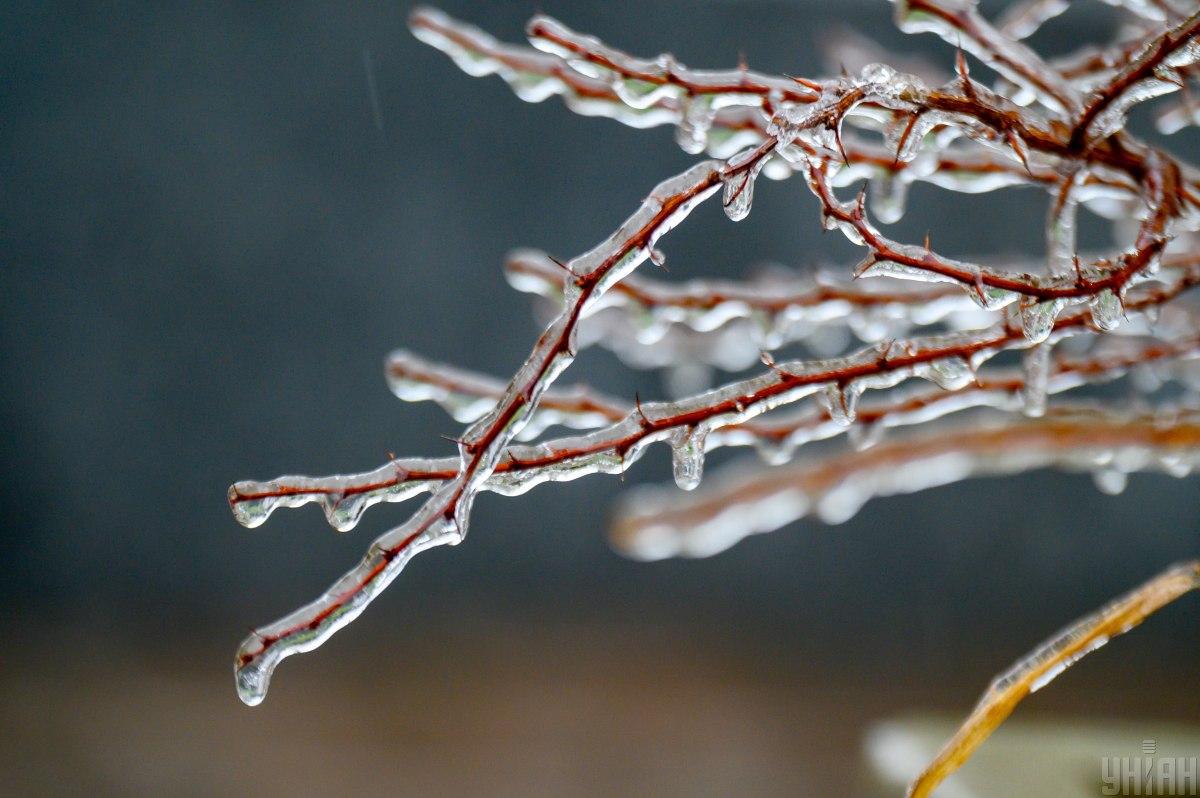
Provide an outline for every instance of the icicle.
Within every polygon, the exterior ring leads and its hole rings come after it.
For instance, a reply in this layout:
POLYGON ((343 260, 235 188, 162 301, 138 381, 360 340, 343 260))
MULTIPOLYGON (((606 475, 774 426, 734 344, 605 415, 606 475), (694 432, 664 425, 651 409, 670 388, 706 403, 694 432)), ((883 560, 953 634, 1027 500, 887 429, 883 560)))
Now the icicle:
POLYGON ((1114 496, 1121 494, 1127 486, 1128 476, 1124 471, 1116 468, 1110 467, 1094 470, 1092 475, 1095 486, 1103 493, 1114 496))
POLYGON ((678 430, 670 440, 672 455, 673 476, 676 484, 682 490, 693 490, 700 484, 703 472, 706 439, 708 430, 702 425, 678 430))
POLYGON ((1040 417, 1045 415, 1050 374, 1052 346, 1048 344, 1038 344, 1028 350, 1023 360, 1024 374, 1024 386, 1022 390, 1023 412, 1027 417, 1040 417))
POLYGON ((772 466, 782 465, 790 461, 794 455, 794 446, 785 439, 777 440, 766 438, 756 438, 753 444, 755 450, 762 461, 766 464, 772 466))
POLYGON ((323 505, 323 509, 328 522, 333 528, 340 532, 348 531, 354 528, 369 505, 370 495, 364 491, 347 496, 327 496, 323 505))
POLYGON ((1057 198, 1050 206, 1046 228, 1048 265, 1050 274, 1068 274, 1074 269, 1077 252, 1077 200, 1072 194, 1073 187, 1081 184, 1085 173, 1082 169, 1063 179, 1068 183, 1061 190, 1066 193, 1060 204, 1057 198))
POLYGON ((882 440, 885 430, 884 424, 876 422, 857 423, 848 427, 846 433, 849 444, 855 451, 863 451, 874 446, 882 440))
POLYGON ((707 146, 708 138, 715 116, 709 97, 688 94, 681 101, 681 116, 676 129, 676 142, 688 154, 701 154, 707 146))
POLYGON ((891 330, 888 317, 877 308, 871 307, 851 311, 846 318, 846 324, 860 340, 870 343, 879 342, 888 337, 891 330))
POLYGON ((1022 330, 1026 339, 1035 344, 1045 341, 1050 335, 1053 330, 1057 316, 1065 304, 1064 300, 1057 299, 1038 302, 1033 301, 1022 304, 1020 309, 1022 330))
POLYGON ((896 174, 886 171, 870 180, 870 190, 871 208, 876 218, 884 224, 892 224, 899 221, 904 216, 908 184, 896 174))
POLYGON ((823 522, 830 525, 837 525, 850 520, 864 505, 871 497, 870 492, 852 481, 840 484, 834 487, 822 496, 816 504, 815 509, 818 518, 823 522))
POLYGON ((1089 302, 1093 324, 1100 330, 1109 331, 1116 329, 1124 315, 1124 306, 1121 298, 1116 291, 1106 288, 1097 293, 1089 302))

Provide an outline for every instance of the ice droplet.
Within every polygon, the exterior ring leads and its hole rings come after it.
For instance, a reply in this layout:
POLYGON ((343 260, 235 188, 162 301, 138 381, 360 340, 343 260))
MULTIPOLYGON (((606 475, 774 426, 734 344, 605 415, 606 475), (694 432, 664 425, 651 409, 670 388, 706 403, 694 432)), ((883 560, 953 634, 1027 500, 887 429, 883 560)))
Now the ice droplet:
POLYGON ((1093 480, 1097 489, 1106 494, 1115 496, 1121 494, 1127 486, 1128 476, 1125 472, 1115 468, 1101 468, 1092 473, 1093 480))
POLYGON ((1023 303, 1020 310, 1023 335, 1032 343, 1040 343, 1046 340, 1052 331, 1058 314, 1065 304, 1064 300, 1057 299, 1038 302, 1023 303))
POLYGON ((1118 327, 1124 314, 1124 308, 1122 300, 1115 291, 1106 288, 1097 293, 1090 301, 1090 308, 1092 320, 1095 326, 1102 331, 1110 331, 1118 327))
POLYGON ((731 175, 723 180, 723 205, 725 213, 729 219, 736 222, 744 219, 748 216, 751 209, 755 181, 765 161, 761 159, 750 169, 731 175))
MULTIPOLYGON (((275 496, 247 499, 243 498, 239 488, 244 483, 238 483, 230 487, 228 494, 230 506, 237 522, 246 528, 254 528, 263 524, 276 507, 278 500, 275 496)), ((257 487, 257 483, 245 483, 244 487, 253 486, 257 487)))
POLYGON ((969 362, 961 356, 951 356, 938 359, 929 363, 924 376, 944 390, 953 391, 959 390, 969 384, 974 376, 969 362))
POLYGON ((707 430, 703 425, 683 429, 674 434, 670 442, 672 457, 673 476, 676 484, 682 490, 693 490, 701 483, 703 471, 707 430))

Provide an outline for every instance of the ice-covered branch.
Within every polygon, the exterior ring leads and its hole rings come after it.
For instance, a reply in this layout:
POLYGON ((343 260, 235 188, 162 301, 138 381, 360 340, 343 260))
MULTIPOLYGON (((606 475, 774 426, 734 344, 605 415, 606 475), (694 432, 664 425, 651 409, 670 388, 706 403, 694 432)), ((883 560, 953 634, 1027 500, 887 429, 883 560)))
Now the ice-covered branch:
MULTIPOLYGON (((407 402, 434 401, 460 423, 473 423, 490 411, 504 394, 507 385, 501 380, 444 364, 433 363, 405 350, 398 350, 389 356, 386 366, 386 374, 390 389, 400 399, 407 402)), ((515 436, 516 440, 532 440, 548 427, 559 424, 576 429, 590 429, 621 418, 629 410, 624 404, 582 385, 549 389, 543 395, 521 431, 515 436)))
POLYGON ((1151 169, 1147 172, 1149 214, 1141 225, 1133 248, 1112 263, 1105 261, 1076 267, 1074 274, 1042 276, 1001 273, 976 265, 939 256, 929 248, 898 243, 881 234, 867 218, 863 193, 856 202, 844 203, 836 198, 827 178, 827 164, 811 163, 808 170, 809 185, 821 203, 826 226, 840 229, 853 242, 868 248, 870 253, 858 269, 858 275, 889 276, 926 282, 952 282, 963 286, 986 309, 998 309, 1020 299, 1022 325, 1029 340, 1037 342, 1049 335, 1059 312, 1071 302, 1090 301, 1099 328, 1112 329, 1121 317, 1121 297, 1127 285, 1144 272, 1154 272, 1169 240, 1169 226, 1177 213, 1178 169, 1170 162, 1151 158, 1151 169))
MULTIPOLYGON (((581 330, 580 345, 599 344, 616 352, 633 365, 662 365, 679 361, 678 343, 668 339, 668 333, 679 327, 689 331, 689 355, 732 371, 755 364, 760 352, 818 335, 827 335, 831 325, 846 324, 862 341, 873 342, 908 333, 912 328, 948 321, 951 316, 962 317, 964 325, 980 326, 988 321, 964 292, 953 287, 918 287, 881 280, 853 281, 821 271, 814 276, 770 274, 745 282, 698 279, 676 285, 640 276, 621 282, 598 303, 581 330), (730 336, 724 334, 733 324, 739 324, 730 336)), ((565 275, 552 258, 536 250, 522 250, 512 253, 505 264, 508 281, 516 288, 559 303, 565 275)))
MULTIPOLYGON (((617 422, 584 436, 574 436, 506 450, 481 489, 517 496, 542 482, 570 480, 593 473, 621 473, 635 462, 650 442, 665 441, 673 447, 677 483, 694 487, 702 471, 704 454, 723 445, 754 445, 775 462, 786 461, 802 443, 831 437, 849 428, 875 430, 927 421, 956 411, 983 406, 1016 409, 1020 404, 1084 384, 1114 378, 1134 364, 1193 357, 1199 342, 1194 337, 1123 347, 1085 359, 1048 364, 1032 386, 1024 374, 976 372, 978 364, 1004 349, 1029 346, 1022 334, 1003 323, 988 330, 887 343, 845 358, 775 364, 765 373, 676 403, 637 403, 617 422), (936 394, 914 394, 858 409, 858 400, 864 391, 890 388, 911 377, 925 377, 942 389, 936 394), (757 419, 760 414, 814 395, 818 397, 823 411, 780 420, 757 419)), ((257 527, 277 507, 293 507, 319 501, 332 525, 341 530, 352 528, 366 508, 382 501, 399 502, 425 490, 435 490, 457 470, 453 458, 416 459, 399 459, 367 473, 319 478, 287 476, 266 482, 238 482, 228 492, 231 506, 242 524, 257 527)), ((1131 313, 1150 311, 1200 280, 1200 269, 1184 272, 1173 285, 1140 292, 1127 308, 1131 313)), ((1085 312, 1061 317, 1055 325, 1060 334, 1087 329, 1090 319, 1085 312)), ((487 379, 457 371, 457 387, 486 384, 487 379)))
POLYGON ((1072 131, 1071 146, 1079 149, 1086 140, 1094 142, 1108 137, 1123 127, 1126 114, 1132 105, 1180 89, 1185 83, 1179 69, 1200 62, 1200 9, 1178 24, 1147 43, 1138 55, 1092 92, 1072 131))
MULTIPOLYGON (((1142 40, 1049 63, 1019 41, 1064 9, 1064 0, 1028 0, 994 26, 978 13, 975 0, 897 0, 902 28, 931 31, 982 59, 1004 77, 993 89, 974 81, 960 51, 953 80, 938 89, 877 62, 831 79, 785 78, 749 70, 692 70, 669 56, 638 59, 541 15, 528 24, 531 47, 510 45, 433 10, 417 10, 409 21, 414 33, 473 75, 498 74, 525 101, 561 96, 570 109, 639 127, 672 124, 685 151, 716 156, 658 185, 629 219, 598 246, 564 264, 528 251, 514 257, 507 272, 515 286, 552 298, 557 310, 522 365, 507 382, 397 352, 388 361, 388 382, 402 400, 433 400, 465 424, 454 457, 398 458, 366 474, 235 483, 228 497, 238 521, 256 527, 277 507, 319 503, 335 529, 350 530, 370 505, 430 494, 406 522, 376 538, 361 561, 316 600, 245 639, 234 668, 240 697, 249 705, 261 702, 280 659, 315 647, 357 616, 420 551, 464 539, 474 497, 483 490, 514 496, 542 483, 627 470, 653 442, 669 444, 677 486, 692 489, 701 479, 706 452, 721 446, 755 446, 773 463, 787 462, 801 445, 847 433, 861 450, 783 468, 693 500, 645 504, 619 524, 619 538, 641 556, 707 553, 811 511, 830 521, 844 518, 873 496, 916 490, 970 476, 1052 466, 1093 470, 1101 487, 1117 490, 1129 471, 1157 469, 1180 475, 1200 464, 1200 420, 1196 410, 1160 411, 1056 408, 1047 397, 1153 364, 1195 389, 1190 363, 1200 349, 1196 319, 1173 300, 1200 281, 1200 173, 1121 130, 1130 104, 1181 86, 1197 76, 1200 11, 1186 17, 1168 0, 1117 0, 1149 20, 1142 40), (821 206, 823 221, 869 252, 857 274, 953 285, 880 289, 875 283, 693 281, 677 286, 630 276, 643 261, 663 262, 656 243, 698 204, 720 191, 725 214, 736 222, 750 211, 757 176, 782 177, 802 171, 821 206), (660 336, 682 330, 694 338, 735 333, 752 354, 842 324, 876 344, 848 356, 777 362, 765 355, 766 372, 676 401, 617 400, 583 387, 554 390, 552 386, 593 332, 680 357, 660 336), (901 218, 907 186, 920 180, 962 193, 1020 184, 1041 186, 1052 195, 1046 234, 1049 268, 1009 271, 956 260, 884 236, 866 216, 866 196, 880 224, 901 218), (1113 257, 1079 258, 1075 238, 1077 205, 1136 224, 1133 243, 1113 257), (930 422, 929 434, 880 444, 879 430, 930 422), (1002 419, 953 427, 938 419, 972 409, 1002 419), (988 359, 1012 349, 1024 353, 1021 369, 1001 368, 988 359), (532 443, 551 424, 588 431, 532 443), (1060 342, 1072 335, 1102 338, 1084 353, 1060 342), (866 179, 858 200, 844 203, 835 191, 866 179), (915 377, 935 385, 896 389, 915 377)), ((1195 117, 1189 105, 1166 120, 1174 127, 1195 117)))
POLYGON ((692 71, 665 55, 650 62, 619 54, 590 37, 581 37, 548 17, 535 17, 529 24, 530 39, 538 48, 501 43, 480 30, 431 8, 420 8, 410 16, 409 27, 419 39, 449 55, 462 70, 476 77, 495 73, 503 78, 521 99, 536 103, 558 94, 573 111, 585 115, 607 116, 637 129, 671 123, 679 128, 678 141, 688 152, 699 153, 711 144, 720 148, 712 153, 727 155, 762 138, 765 131, 763 104, 771 97, 806 103, 816 99, 816 91, 787 78, 759 74, 746 69, 719 71, 692 71))
POLYGON ((273 669, 284 656, 313 649, 354 618, 394 579, 412 556, 428 548, 460 542, 465 537, 473 497, 490 476, 509 442, 521 431, 541 395, 574 358, 577 326, 591 304, 650 256, 658 239, 683 220, 697 204, 725 186, 725 205, 747 195, 752 177, 773 151, 775 141, 769 140, 724 164, 708 160, 658 185, 637 211, 599 246, 565 264, 572 273, 560 315, 548 325, 523 366, 518 370, 493 409, 466 430, 459 442, 459 461, 455 476, 442 484, 409 521, 382 535, 372 544, 363 560, 314 602, 253 633, 238 650, 236 672, 239 694, 246 703, 255 704, 264 698, 273 669), (729 185, 743 192, 730 199, 729 185))

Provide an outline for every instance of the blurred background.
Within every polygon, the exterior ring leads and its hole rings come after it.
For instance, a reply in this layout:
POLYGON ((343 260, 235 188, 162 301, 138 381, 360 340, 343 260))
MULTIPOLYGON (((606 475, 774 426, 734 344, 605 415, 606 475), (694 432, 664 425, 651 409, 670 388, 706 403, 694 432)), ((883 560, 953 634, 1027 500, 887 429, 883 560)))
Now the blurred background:
MULTIPOLYGON (((254 531, 233 522, 224 492, 237 479, 366 470, 395 454, 447 454, 459 426, 434 406, 402 405, 386 390, 381 361, 395 347, 507 378, 538 335, 527 298, 509 289, 500 268, 509 249, 531 245, 568 258, 607 236, 656 182, 690 164, 665 127, 642 132, 568 113, 557 99, 527 106, 497 78, 471 79, 406 31, 407 2, 55 6, 17 1, 0 6, 0 347, 2 351, 0 525, 0 794, 791 795, 896 794, 870 766, 866 740, 879 720, 917 716, 953 720, 966 713, 991 676, 1061 625, 1181 558, 1197 556, 1200 500, 1194 481, 1136 474, 1121 497, 1099 494, 1086 476, 1039 473, 875 501, 837 528, 807 520, 708 560, 631 563, 606 546, 607 509, 628 483, 670 479, 667 451, 652 451, 622 482, 606 476, 541 487, 518 499, 481 495, 466 544, 420 556, 381 599, 319 652, 286 662, 261 708, 240 705, 230 675, 233 650, 247 631, 315 597, 411 506, 378 506, 352 534, 335 535, 315 508, 280 512, 254 531)), ((767 72, 828 75, 827 46, 851 26, 901 58, 925 57, 948 70, 954 52, 933 37, 899 35, 886 2, 455 2, 441 6, 508 41, 522 41, 524 20, 541 10, 639 55, 669 50, 690 66, 750 65, 767 72)), ((1030 699, 1016 715, 1029 723, 1127 722, 1129 751, 1172 721, 1196 721, 1200 608, 1194 598, 1169 608, 1030 699)), ((735 226, 710 202, 663 242, 673 279, 743 275, 758 264, 851 266, 859 257, 840 235, 821 236, 814 199, 795 181, 760 181, 753 214, 735 226)), ((928 231, 946 254, 1003 257, 1042 252, 1045 194, 1027 189, 965 197, 917 184, 895 237, 916 242, 928 231)), ((1117 18, 1104 3, 1082 1, 1032 39, 1048 55, 1112 36, 1117 18)), ((571 375, 619 397, 664 395, 659 375, 632 372, 597 348, 582 355, 571 375)), ((985 750, 975 768, 1011 775, 1028 766, 985 750)), ((1083 245, 1109 246, 1108 225, 1084 214, 1083 245)), ((1169 145, 1186 156, 1199 141, 1181 135, 1169 145)), ((1080 783, 1097 784, 1099 765, 1088 759, 1080 783)))

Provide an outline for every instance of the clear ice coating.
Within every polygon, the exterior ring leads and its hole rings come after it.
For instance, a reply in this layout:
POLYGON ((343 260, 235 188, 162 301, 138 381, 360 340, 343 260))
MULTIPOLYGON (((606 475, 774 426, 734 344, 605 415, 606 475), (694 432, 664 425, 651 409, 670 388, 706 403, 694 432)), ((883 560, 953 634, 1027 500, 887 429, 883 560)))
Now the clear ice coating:
MULTIPOLYGON (((466 535, 469 512, 475 493, 484 488, 509 445, 527 422, 543 393, 572 360, 576 349, 576 328, 587 307, 649 256, 657 240, 688 215, 698 202, 715 193, 727 169, 719 162, 707 161, 659 184, 631 217, 601 244, 565 265, 578 279, 568 282, 560 315, 551 321, 529 357, 491 409, 469 427, 459 441, 461 461, 450 478, 441 485, 409 521, 377 538, 364 560, 315 601, 278 622, 255 632, 240 649, 234 669, 240 695, 247 704, 257 704, 264 697, 273 669, 285 656, 317 647, 354 618, 392 581, 414 553, 434 546, 459 543, 466 535)), ((740 168, 753 167, 753 161, 743 158, 740 168)))
POLYGON ((937 0, 945 15, 913 0, 896 3, 902 26, 954 39, 1005 77, 994 89, 971 80, 962 58, 957 78, 935 93, 914 77, 874 62, 855 75, 820 82, 771 76, 748 70, 692 70, 668 55, 639 60, 541 15, 528 24, 529 47, 508 45, 431 9, 413 13, 412 30, 472 75, 499 75, 523 101, 539 102, 556 95, 577 113, 608 117, 631 127, 673 126, 682 149, 716 157, 660 184, 609 239, 565 264, 536 253, 508 273, 513 285, 552 299, 555 311, 526 362, 507 383, 398 352, 388 362, 388 383, 404 401, 434 401, 468 427, 451 458, 396 458, 371 472, 325 477, 290 476, 233 485, 228 500, 239 523, 257 527, 277 508, 315 503, 339 532, 353 528, 369 506, 431 494, 408 521, 376 539, 361 562, 312 603, 246 638, 234 669, 240 696, 248 704, 260 703, 279 660, 316 647, 359 614, 419 551, 464 540, 474 497, 484 489, 512 497, 543 483, 627 470, 653 442, 670 446, 676 486, 690 491, 700 484, 706 451, 723 446, 754 446, 769 463, 785 465, 803 445, 845 434, 854 451, 754 475, 754 497, 736 493, 737 483, 671 501, 646 500, 618 524, 623 544, 642 557, 713 554, 742 537, 812 513, 830 524, 845 521, 872 497, 914 491, 978 474, 1054 466, 1090 471, 1101 491, 1118 492, 1131 472, 1154 469, 1182 477, 1200 465, 1200 422, 1194 417, 1200 370, 1182 367, 1200 353, 1191 312, 1172 305, 1156 324, 1157 308, 1200 280, 1196 258, 1158 270, 1161 250, 1188 256, 1200 218, 1192 200, 1200 175, 1129 138, 1113 156, 1093 159, 1076 137, 1092 145, 1120 129, 1132 104, 1178 89, 1200 57, 1195 14, 1121 63, 1101 52, 1100 67, 1045 61, 1017 41, 1063 10, 1064 0, 1025 3, 995 27, 979 16, 974 0, 937 0), (730 220, 747 217, 758 175, 778 180, 801 171, 824 208, 824 223, 870 251, 855 285, 824 278, 661 284, 630 277, 643 260, 663 264, 657 241, 717 190, 730 220), (998 272, 887 239, 864 215, 865 204, 883 224, 903 216, 907 187, 918 180, 965 193, 1036 184, 1062 196, 1046 223, 1048 275, 1038 276, 1040 263, 998 272), (637 366, 672 369, 676 386, 695 378, 677 401, 630 403, 580 388, 551 388, 584 345, 608 345, 637 366), (1177 408, 1139 414, 1048 404, 1050 395, 1120 377, 1134 367, 1157 388, 1174 379, 1185 401, 1177 408), (1138 227, 1130 257, 1076 259, 1078 205, 1138 227), (713 368, 739 370, 768 350, 803 341, 807 357, 771 366, 766 372, 701 393, 713 368), (883 439, 883 431, 971 411, 973 423, 920 438, 883 439), (1050 348, 1065 335, 1111 331, 1124 322, 1116 345, 1081 349, 1064 342, 1056 360, 1050 348), (1008 349, 1026 350, 1022 370, 998 368, 987 360, 1008 349), (866 180, 870 202, 841 203, 832 192, 866 180), (531 442, 555 424, 571 428, 563 437, 531 442), (1107 280, 1108 270, 1144 261, 1145 268, 1107 280), (878 276, 920 284, 900 289, 878 276), (872 345, 851 353, 855 337, 872 345), (975 423, 995 416, 1009 426, 975 423), (1015 305, 1003 321, 995 311, 1015 305))

